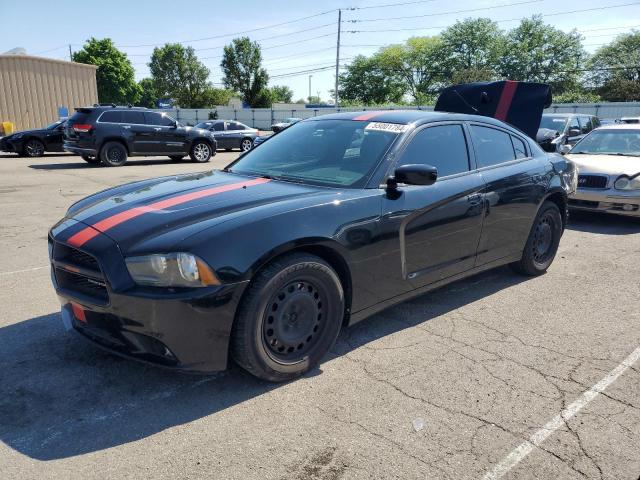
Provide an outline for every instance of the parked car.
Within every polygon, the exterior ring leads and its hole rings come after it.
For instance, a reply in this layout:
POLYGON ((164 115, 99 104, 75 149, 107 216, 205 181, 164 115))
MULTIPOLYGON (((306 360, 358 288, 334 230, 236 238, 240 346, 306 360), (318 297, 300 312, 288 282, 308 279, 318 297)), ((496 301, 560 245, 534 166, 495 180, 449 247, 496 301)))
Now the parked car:
POLYGON ((592 132, 574 146, 566 156, 577 165, 579 172, 577 191, 569 198, 570 207, 577 209, 640 217, 640 124, 620 124, 600 127, 592 132))
POLYGON ((66 120, 61 120, 53 123, 42 129, 28 130, 17 132, 6 136, 0 139, 0 151, 12 153, 16 153, 21 156, 34 157, 40 157, 46 152, 63 152, 63 142, 64 128, 66 120))
POLYGON ((592 130, 600 125, 600 121, 596 116, 580 114, 544 114, 542 118, 536 139, 539 144, 545 151, 552 152, 560 152, 563 145, 573 145, 592 130))
POLYGON ((214 136, 220 149, 225 149, 229 151, 235 148, 239 148, 242 152, 250 150, 253 146, 254 140, 259 137, 260 133, 258 129, 255 129, 236 121, 222 120, 212 120, 197 124, 196 128, 206 129, 211 132, 214 136))
POLYGON ((290 117, 291 118, 287 118, 280 122, 275 123, 271 126, 271 130, 276 133, 287 128, 301 120, 300 118, 290 117))
POLYGON ((65 133, 64 150, 80 155, 89 163, 107 166, 122 166, 127 160, 128 156, 167 156, 174 161, 181 161, 187 154, 195 162, 207 162, 216 153, 216 140, 209 131, 197 128, 183 126, 165 113, 159 113, 145 108, 131 107, 120 107, 113 105, 100 105, 100 106, 76 108, 74 114, 66 124, 65 133))
POLYGON ((267 140, 273 137, 277 134, 275 133, 271 133, 273 134, 263 134, 259 136, 256 137, 253 142, 253 147, 255 147, 263 143, 267 140))
POLYGON ((97 193, 74 204, 48 235, 55 290, 62 300, 62 315, 65 325, 104 347, 121 354, 178 369, 203 372, 225 369, 229 354, 250 373, 270 381, 287 381, 315 367, 331 348, 342 325, 357 322, 389 306, 461 278, 508 263, 526 275, 541 275, 552 263, 565 226, 567 197, 575 184, 574 164, 559 155, 547 154, 523 132, 497 119, 476 115, 419 111, 336 113, 305 120, 281 132, 218 172, 145 180, 97 193))
POLYGON ((621 117, 620 119, 620 123, 629 124, 639 124, 640 122, 640 117, 621 117))

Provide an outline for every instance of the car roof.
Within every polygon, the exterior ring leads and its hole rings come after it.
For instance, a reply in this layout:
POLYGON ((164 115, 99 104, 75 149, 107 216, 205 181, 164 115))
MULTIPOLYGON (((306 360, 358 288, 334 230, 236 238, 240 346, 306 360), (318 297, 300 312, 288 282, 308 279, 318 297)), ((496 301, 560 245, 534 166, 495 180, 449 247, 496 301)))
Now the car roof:
POLYGON ((620 123, 618 124, 609 124, 601 126, 594 130, 640 130, 640 123, 633 124, 625 123, 620 123))
POLYGON ((488 116, 420 110, 383 110, 381 111, 371 110, 369 111, 343 112, 324 115, 309 118, 303 121, 332 120, 340 120, 369 121, 386 123, 409 124, 420 124, 438 121, 477 121, 498 126, 507 126, 515 129, 515 127, 488 116))
POLYGON ((585 116, 594 117, 596 116, 591 114, 575 113, 543 113, 543 117, 565 118, 567 118, 577 116, 585 116))

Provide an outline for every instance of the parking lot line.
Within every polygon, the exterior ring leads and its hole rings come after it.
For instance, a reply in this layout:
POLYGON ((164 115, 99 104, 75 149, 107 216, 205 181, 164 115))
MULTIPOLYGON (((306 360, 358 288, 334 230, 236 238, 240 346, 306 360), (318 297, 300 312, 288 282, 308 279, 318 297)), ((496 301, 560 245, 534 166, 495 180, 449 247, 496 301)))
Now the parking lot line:
POLYGON ((640 347, 638 347, 621 363, 601 380, 588 390, 529 438, 529 440, 522 443, 511 452, 505 458, 483 477, 483 480, 496 480, 502 477, 533 451, 535 447, 539 447, 545 440, 574 416, 609 386, 628 369, 634 365, 640 358, 640 347))
POLYGON ((29 272, 44 269, 49 268, 49 264, 44 266, 34 267, 30 268, 12 271, 2 272, 0 272, 0 276, 10 275, 15 274, 29 272))

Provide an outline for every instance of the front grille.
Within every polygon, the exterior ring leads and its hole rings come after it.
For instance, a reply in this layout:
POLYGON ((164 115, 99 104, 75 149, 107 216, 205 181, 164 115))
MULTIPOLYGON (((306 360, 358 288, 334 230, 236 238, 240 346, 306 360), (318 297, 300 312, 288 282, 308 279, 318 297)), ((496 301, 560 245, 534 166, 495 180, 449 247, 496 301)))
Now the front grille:
POLYGON ((608 176, 598 175, 578 175, 578 188, 606 189, 608 180, 608 176))
POLYGON ((85 297, 89 300, 101 304, 106 304, 110 301, 105 279, 97 259, 91 255, 85 252, 61 243, 54 242, 51 247, 55 278, 59 288, 66 290, 73 295, 79 295, 85 297))

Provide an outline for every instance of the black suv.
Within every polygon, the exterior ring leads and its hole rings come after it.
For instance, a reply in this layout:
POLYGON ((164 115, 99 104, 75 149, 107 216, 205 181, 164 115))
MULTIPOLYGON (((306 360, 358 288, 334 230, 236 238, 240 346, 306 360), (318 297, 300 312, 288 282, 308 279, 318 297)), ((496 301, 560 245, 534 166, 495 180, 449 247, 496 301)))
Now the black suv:
POLYGON ((179 161, 188 154, 194 162, 206 162, 216 153, 217 143, 211 132, 202 129, 183 126, 167 115, 143 108, 133 107, 120 107, 113 105, 100 105, 92 107, 77 108, 75 113, 66 124, 65 133, 64 150, 81 155, 85 161, 95 164, 101 163, 106 166, 121 166, 126 162, 129 155, 144 156, 156 156, 167 155, 171 160, 179 161))

